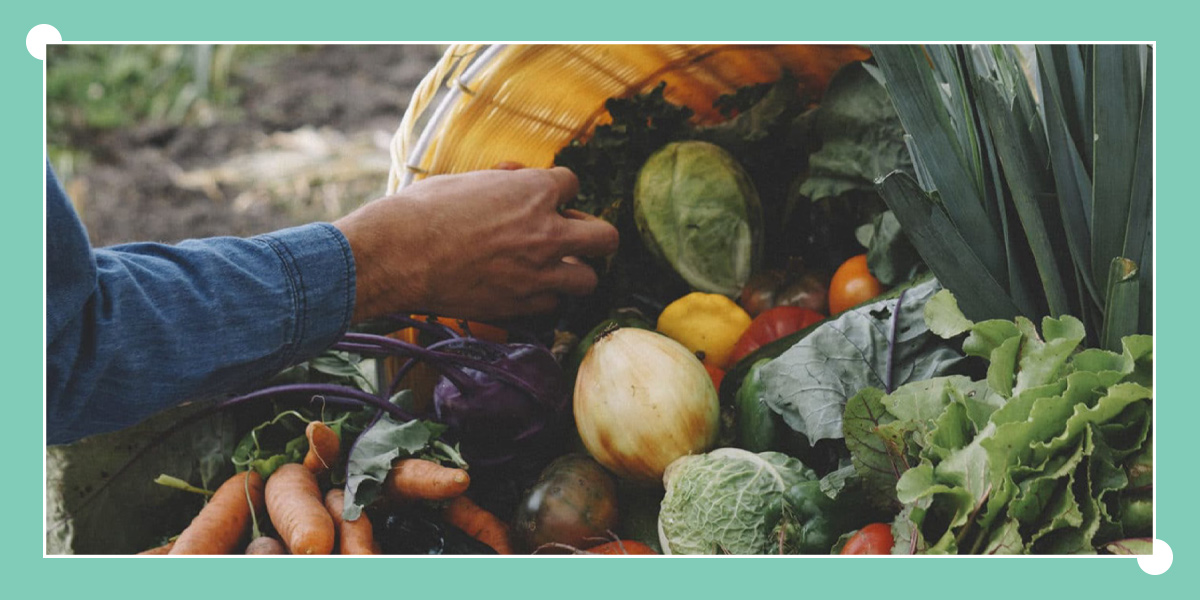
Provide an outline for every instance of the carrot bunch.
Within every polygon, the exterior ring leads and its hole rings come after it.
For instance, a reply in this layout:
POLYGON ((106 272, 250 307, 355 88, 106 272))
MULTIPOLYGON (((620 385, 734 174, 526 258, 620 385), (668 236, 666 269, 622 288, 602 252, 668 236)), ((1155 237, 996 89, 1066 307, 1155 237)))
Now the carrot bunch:
MULTIPOLYGON (((334 486, 322 493, 322 480, 328 485, 330 468, 340 460, 341 450, 338 434, 320 421, 311 421, 305 430, 310 447, 302 462, 285 464, 274 470, 266 480, 253 470, 238 473, 222 484, 194 520, 174 541, 140 554, 228 554, 243 551, 247 554, 381 554, 371 523, 365 512, 353 521, 343 520, 344 490, 334 486), (261 534, 259 524, 269 520, 275 536, 261 534)), ((444 520, 504 555, 511 553, 508 525, 464 496, 470 484, 470 477, 464 469, 446 466, 421 458, 403 458, 395 461, 384 483, 384 498, 398 505, 421 501, 441 503, 444 520)))
POLYGON ((420 500, 431 501, 446 501, 441 513, 444 520, 502 554, 512 554, 512 549, 509 540, 509 527, 505 522, 478 506, 465 495, 470 483, 470 477, 464 469, 442 466, 436 462, 419 458, 406 458, 395 461, 384 482, 384 497, 394 502, 402 504, 420 500))

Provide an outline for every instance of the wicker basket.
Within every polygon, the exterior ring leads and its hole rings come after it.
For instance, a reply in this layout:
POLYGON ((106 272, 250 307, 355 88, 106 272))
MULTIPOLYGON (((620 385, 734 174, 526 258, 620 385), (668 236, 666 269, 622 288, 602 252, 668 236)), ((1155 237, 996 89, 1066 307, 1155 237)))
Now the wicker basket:
POLYGON ((785 69, 797 76, 802 87, 820 94, 835 71, 846 63, 867 58, 868 50, 858 46, 798 45, 453 45, 419 86, 393 140, 389 194, 425 176, 486 169, 502 161, 515 161, 531 167, 549 167, 558 151, 574 139, 584 137, 609 119, 603 103, 609 98, 645 93, 664 80, 666 100, 692 108, 697 122, 715 122, 721 116, 711 108, 715 99, 746 85, 775 81, 785 69))

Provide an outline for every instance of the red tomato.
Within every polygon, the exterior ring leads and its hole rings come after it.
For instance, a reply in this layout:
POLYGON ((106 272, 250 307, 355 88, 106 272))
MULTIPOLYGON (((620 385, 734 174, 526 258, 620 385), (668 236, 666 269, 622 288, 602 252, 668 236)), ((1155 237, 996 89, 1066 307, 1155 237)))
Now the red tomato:
POLYGON ((704 366, 711 378, 716 389, 719 393, 720 389, 721 383, 725 374, 725 371, 717 367, 712 366, 704 362, 704 366))
POLYGON ((805 328, 824 319, 824 315, 810 309, 791 306, 779 306, 765 311, 755 318, 734 346, 731 352, 728 365, 734 364, 760 347, 805 328))
POLYGON ((640 542, 628 540, 622 540, 605 543, 587 550, 587 553, 603 555, 657 555, 658 553, 652 548, 647 545, 640 542))
POLYGON ((873 523, 862 528, 851 537, 842 548, 840 555, 883 555, 890 554, 894 543, 890 525, 883 523, 873 523))

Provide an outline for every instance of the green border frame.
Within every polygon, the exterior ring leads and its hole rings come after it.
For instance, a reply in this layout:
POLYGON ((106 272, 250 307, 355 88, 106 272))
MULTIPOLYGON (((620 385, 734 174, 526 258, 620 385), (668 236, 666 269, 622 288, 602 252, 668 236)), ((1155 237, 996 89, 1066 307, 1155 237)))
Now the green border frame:
POLYGON ((613 1, 585 6, 567 2, 486 3, 464 0, 441 6, 395 2, 268 5, 246 1, 160 2, 70 2, 7 5, 0 23, 0 58, 10 91, 1 98, 4 140, 0 162, 8 199, 0 251, 7 276, 16 280, 3 299, 8 344, 2 351, 8 389, 6 408, 14 425, 0 443, 11 460, 6 471, 10 543, 2 552, 10 591, 51 595, 192 598, 266 593, 276 598, 350 594, 363 597, 449 598, 521 595, 605 598, 666 592, 683 598, 712 597, 848 595, 1005 597, 1065 595, 1142 598, 1181 595, 1194 575, 1196 522, 1187 516, 1195 489, 1191 424, 1200 405, 1185 391, 1185 344, 1197 334, 1190 301, 1197 291, 1174 258, 1196 254, 1184 248, 1198 220, 1194 193, 1180 196, 1183 178, 1195 172, 1193 100, 1175 43, 1194 22, 1178 3, 1100 1, 1069 7, 1017 0, 995 5, 955 2, 908 3, 877 1, 821 6, 810 3, 741 3, 717 5, 613 1), (30 249, 44 244, 41 203, 44 165, 36 149, 42 145, 42 64, 22 46, 29 29, 40 23, 52 24, 69 41, 387 41, 438 42, 463 40, 644 41, 1074 40, 1153 41, 1157 42, 1156 107, 1165 118, 1159 139, 1164 177, 1157 179, 1159 196, 1171 199, 1159 215, 1157 270, 1182 274, 1157 280, 1158 312, 1171 324, 1157 340, 1167 350, 1159 370, 1158 392, 1167 402, 1157 414, 1157 535, 1172 546, 1176 565, 1159 577, 1144 574, 1133 558, 714 558, 646 559, 510 558, 383 558, 311 565, 294 559, 147 562, 128 558, 42 558, 42 411, 37 344, 44 330, 32 317, 44 308, 41 265, 30 249))

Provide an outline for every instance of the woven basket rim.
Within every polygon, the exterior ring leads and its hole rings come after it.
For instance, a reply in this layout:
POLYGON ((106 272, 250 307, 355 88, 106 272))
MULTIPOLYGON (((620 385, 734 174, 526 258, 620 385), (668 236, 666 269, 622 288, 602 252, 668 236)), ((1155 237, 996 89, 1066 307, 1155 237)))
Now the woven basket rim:
MULTIPOLYGON (((429 73, 415 91, 391 143, 392 165, 388 183, 388 193, 394 193, 437 170, 442 141, 440 137, 449 127, 453 127, 465 95, 474 96, 472 85, 479 83, 479 76, 487 77, 493 67, 501 67, 497 60, 511 55, 510 48, 517 52, 524 46, 555 46, 568 44, 559 42, 535 42, 531 43, 455 44, 448 46, 442 58, 429 73)), ((750 47, 831 45, 795 42, 784 43, 750 42, 746 43, 706 43, 689 45, 735 48, 739 46, 750 47)), ((588 42, 589 46, 673 45, 676 43, 645 44, 630 42, 588 42)), ((833 44, 843 46, 862 46, 857 44, 833 44)))

